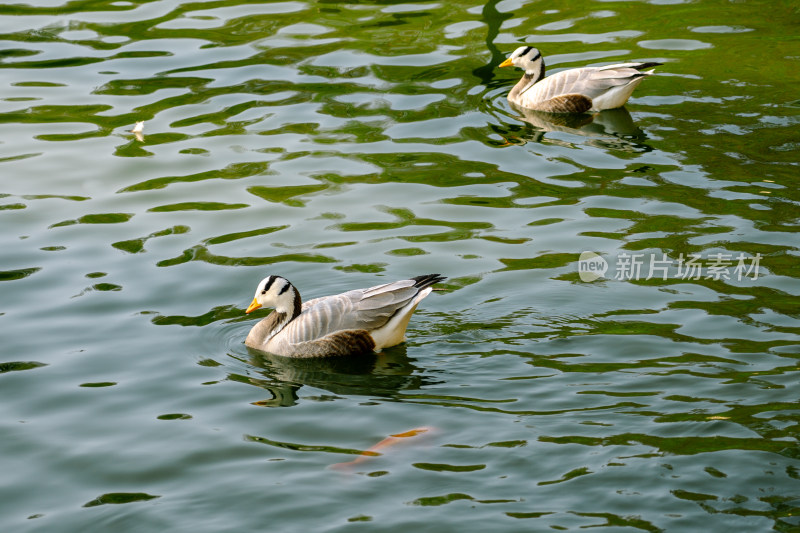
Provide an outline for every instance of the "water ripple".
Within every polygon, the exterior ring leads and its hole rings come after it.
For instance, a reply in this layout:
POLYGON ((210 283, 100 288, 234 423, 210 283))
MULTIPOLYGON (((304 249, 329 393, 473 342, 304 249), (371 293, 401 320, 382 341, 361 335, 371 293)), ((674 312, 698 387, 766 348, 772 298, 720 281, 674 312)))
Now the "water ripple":
POLYGON ((0 64, 5 82, 0 107, 0 219, 3 223, 0 314, 6 358, 0 361, 4 471, 15 491, 2 500, 4 530, 86 529, 87 517, 106 530, 132 523, 151 530, 227 528, 338 531, 364 521, 380 529, 420 528, 467 531, 602 527, 651 531, 680 530, 701 521, 710 530, 789 530, 798 526, 797 313, 797 73, 792 10, 776 4, 770 24, 764 24, 763 6, 744 3, 721 14, 714 2, 572 3, 554 9, 526 1, 381 4, 289 1, 133 2, 35 1, 0 6, 0 64), (427 272, 442 272, 449 280, 421 304, 409 326, 407 343, 358 361, 299 361, 250 352, 242 342, 255 318, 244 313, 255 283, 269 273, 286 275, 309 298, 427 272), (515 108, 505 98, 522 73, 495 67, 523 42, 540 47, 550 70, 639 59, 665 63, 639 88, 625 109, 575 117, 555 117, 515 108), (375 444, 418 427, 432 428, 429 436, 370 455, 375 444), (585 282, 578 268, 582 251, 608 264, 602 278, 585 282), (330 463, 355 459, 356 468, 331 472, 330 463), (701 265, 688 276, 690 258, 701 265))

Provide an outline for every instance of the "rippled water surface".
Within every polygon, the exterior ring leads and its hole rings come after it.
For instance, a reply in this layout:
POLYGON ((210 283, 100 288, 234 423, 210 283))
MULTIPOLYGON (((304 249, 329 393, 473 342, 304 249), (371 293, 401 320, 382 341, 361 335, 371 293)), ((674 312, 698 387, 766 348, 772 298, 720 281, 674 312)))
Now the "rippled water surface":
POLYGON ((4 345, 0 357, 0 528, 4 531, 573 531, 596 526, 609 531, 796 531, 800 526, 800 451, 798 447, 799 249, 800 14, 795 2, 701 0, 694 1, 308 2, 24 0, 0 5, 0 329, 4 345), (297 362, 247 351, 242 342, 257 317, 243 314, 258 281, 269 273, 286 275, 307 298, 432 272, 450 278, 421 305, 410 324, 407 342, 367 360, 297 362), (539 46, 550 69, 635 60, 663 62, 623 110, 559 119, 513 110, 505 96, 522 73, 496 66, 523 42, 539 46), (143 137, 129 130, 145 120, 143 137))

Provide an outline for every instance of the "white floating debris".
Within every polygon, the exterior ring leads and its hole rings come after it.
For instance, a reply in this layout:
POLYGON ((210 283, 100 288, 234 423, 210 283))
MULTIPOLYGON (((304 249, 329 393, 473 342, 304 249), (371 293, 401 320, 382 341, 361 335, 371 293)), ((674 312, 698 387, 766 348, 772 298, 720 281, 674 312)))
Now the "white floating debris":
POLYGON ((144 141, 143 131, 144 127, 144 121, 137 121, 134 127, 131 131, 135 136, 137 141, 142 142, 144 141))

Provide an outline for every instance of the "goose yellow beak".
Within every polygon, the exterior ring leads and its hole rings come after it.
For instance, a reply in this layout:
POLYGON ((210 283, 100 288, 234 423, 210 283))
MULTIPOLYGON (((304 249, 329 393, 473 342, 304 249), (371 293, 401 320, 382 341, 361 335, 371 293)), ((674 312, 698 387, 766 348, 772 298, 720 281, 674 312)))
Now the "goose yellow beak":
POLYGON ((512 66, 513 64, 511 58, 506 58, 499 66, 499 67, 503 67, 512 66))
POLYGON ((248 314, 260 308, 261 308, 261 304, 259 304, 255 297, 247 309, 246 312, 248 314))

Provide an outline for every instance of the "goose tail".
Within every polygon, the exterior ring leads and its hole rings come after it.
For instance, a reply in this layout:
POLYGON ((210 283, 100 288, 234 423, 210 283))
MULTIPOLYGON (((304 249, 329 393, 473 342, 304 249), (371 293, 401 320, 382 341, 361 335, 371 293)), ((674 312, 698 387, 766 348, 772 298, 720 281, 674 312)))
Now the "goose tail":
POLYGON ((414 287, 416 287, 421 290, 429 286, 447 279, 446 277, 437 273, 435 274, 427 274, 409 278, 415 281, 414 287))
POLYGON ((410 302, 396 312, 388 322, 380 328, 370 333, 375 342, 375 351, 402 343, 405 339, 405 332, 411 317, 418 304, 433 290, 431 286, 435 283, 445 280, 447 278, 438 274, 428 274, 410 278, 415 281, 414 287, 418 289, 417 293, 410 302))
MULTIPOLYGON (((657 62, 644 62, 646 63, 641 63, 635 66, 636 70, 642 71, 642 70, 651 68, 663 65, 663 63, 657 62)), ((652 70, 647 72, 648 74, 653 72, 652 71, 652 70)))

